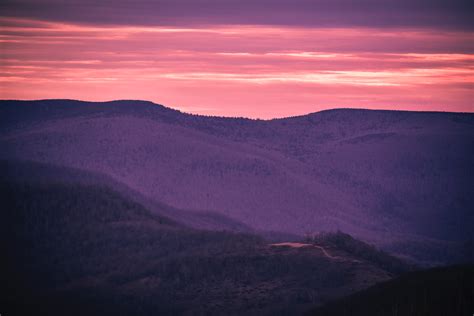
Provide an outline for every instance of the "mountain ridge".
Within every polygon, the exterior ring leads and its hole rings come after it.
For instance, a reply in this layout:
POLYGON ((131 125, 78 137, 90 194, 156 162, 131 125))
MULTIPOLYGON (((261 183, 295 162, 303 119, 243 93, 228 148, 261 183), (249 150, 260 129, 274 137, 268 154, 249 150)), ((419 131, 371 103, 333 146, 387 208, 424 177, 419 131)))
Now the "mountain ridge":
POLYGON ((294 115, 290 116, 270 118, 269 119, 245 117, 246 116, 232 116, 210 115, 186 112, 180 109, 167 106, 161 103, 157 103, 153 101, 138 99, 118 99, 103 101, 94 101, 74 99, 60 99, 34 99, 30 100, 22 99, 0 99, 0 103, 7 103, 11 102, 20 103, 46 103, 75 102, 85 104, 112 104, 135 103, 146 105, 158 106, 164 109, 178 112, 186 115, 225 119, 242 119, 252 121, 263 121, 267 122, 299 118, 303 118, 307 116, 311 116, 327 112, 348 111, 363 111, 386 112, 395 112, 402 113, 406 112, 411 113, 434 114, 470 114, 474 115, 474 110, 470 112, 427 110, 410 110, 388 109, 350 108, 352 107, 340 107, 324 109, 317 111, 294 115))
POLYGON ((177 208, 193 210, 210 210, 244 223, 257 230, 268 230, 300 235, 310 232, 339 229, 399 255, 418 256, 417 260, 436 262, 455 244, 472 237, 473 217, 469 211, 474 203, 469 188, 473 186, 470 170, 473 163, 474 115, 458 113, 434 113, 373 110, 331 110, 294 118, 267 121, 233 118, 220 118, 186 114, 154 105, 134 106, 135 101, 124 101, 117 104, 89 102, 85 108, 80 101, 57 101, 35 102, 21 101, 25 106, 15 106, 15 102, 0 102, 0 144, 6 148, 0 155, 3 160, 28 160, 104 173, 146 196, 177 208), (436 249, 437 255, 428 254, 436 249))
MULTIPOLYGON (((93 315, 179 315, 198 311, 203 314, 223 315, 248 313, 264 315, 292 314, 340 297, 412 269, 393 257, 382 266, 376 259, 385 257, 375 251, 355 252, 351 248, 330 247, 331 256, 318 248, 298 249, 272 246, 256 235, 224 231, 200 230, 181 225, 149 209, 117 191, 98 182, 87 183, 88 176, 74 171, 69 175, 63 169, 53 173, 53 168, 35 163, 23 163, 16 166, 0 164, 1 171, 7 168, 6 175, 0 178, 0 192, 4 208, 0 213, 1 245, 9 254, 2 269, 5 294, 0 297, 0 303, 7 312, 44 315, 84 314, 93 315), (10 177, 22 172, 26 176, 10 177), (44 171, 52 174, 44 177, 44 171)), ((322 239, 319 248, 326 247, 322 239)))

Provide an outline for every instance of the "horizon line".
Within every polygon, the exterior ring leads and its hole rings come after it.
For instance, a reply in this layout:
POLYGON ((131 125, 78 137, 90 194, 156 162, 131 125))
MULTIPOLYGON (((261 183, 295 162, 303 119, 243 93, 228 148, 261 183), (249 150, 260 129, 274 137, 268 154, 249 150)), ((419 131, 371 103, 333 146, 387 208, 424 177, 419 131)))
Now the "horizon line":
POLYGON ((188 115, 206 117, 234 119, 243 119, 257 121, 269 121, 289 119, 307 116, 319 113, 342 110, 361 111, 374 111, 397 112, 422 113, 434 113, 457 114, 474 114, 474 110, 471 112, 453 111, 431 110, 416 110, 394 109, 370 108, 344 107, 340 107, 330 108, 312 112, 290 116, 266 118, 239 116, 209 115, 198 113, 188 112, 184 110, 152 101, 141 99, 115 99, 104 101, 94 101, 79 99, 57 98, 53 98, 49 99, 0 99, 0 102, 30 102, 53 101, 70 101, 88 103, 102 103, 125 102, 137 102, 148 103, 162 107, 166 109, 176 111, 188 115))

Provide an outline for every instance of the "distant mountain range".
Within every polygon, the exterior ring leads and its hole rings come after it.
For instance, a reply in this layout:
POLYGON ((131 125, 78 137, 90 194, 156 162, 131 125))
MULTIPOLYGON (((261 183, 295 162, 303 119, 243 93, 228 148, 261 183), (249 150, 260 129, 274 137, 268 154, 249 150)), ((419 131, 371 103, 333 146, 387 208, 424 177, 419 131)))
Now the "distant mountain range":
MULTIPOLYGON (((474 114, 336 109, 286 119, 262 120, 198 116, 184 113, 145 101, 84 102, 71 100, 0 101, 0 159, 11 165, 23 162, 40 163, 44 177, 56 177, 58 168, 87 175, 84 181, 98 181, 129 196, 156 213, 183 225, 214 230, 227 230, 260 234, 266 238, 284 240, 324 231, 342 231, 415 263, 430 265, 468 260, 474 232, 474 114)), ((8 168, 11 177, 29 177, 24 168, 8 168)))

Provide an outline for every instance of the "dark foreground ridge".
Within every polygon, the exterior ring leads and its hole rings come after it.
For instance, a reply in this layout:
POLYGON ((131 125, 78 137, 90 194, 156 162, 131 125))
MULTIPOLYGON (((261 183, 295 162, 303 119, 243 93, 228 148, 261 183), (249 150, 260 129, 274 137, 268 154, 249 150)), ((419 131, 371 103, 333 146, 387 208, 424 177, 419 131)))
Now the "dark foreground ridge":
MULTIPOLYGON (((339 249, 332 244, 317 241, 344 261, 328 257, 317 248, 299 249, 272 246, 258 236, 228 232, 205 231, 189 228, 158 214, 150 212, 141 205, 104 186, 71 183, 62 176, 39 181, 33 177, 15 181, 1 180, 0 197, 3 205, 0 220, 2 247, 7 253, 2 270, 2 295, 0 301, 3 313, 14 315, 34 313, 38 315, 104 315, 211 314, 295 314, 387 279, 402 272, 369 260, 349 249, 339 249)), ((22 164, 29 171, 35 168, 22 164)))
POLYGON ((474 308, 474 265, 461 265, 408 273, 395 279, 381 283, 350 296, 336 301, 314 310, 306 315, 323 316, 338 316, 342 315, 353 316, 370 316, 383 315, 406 316, 429 315, 437 316, 460 315, 470 316, 474 308))

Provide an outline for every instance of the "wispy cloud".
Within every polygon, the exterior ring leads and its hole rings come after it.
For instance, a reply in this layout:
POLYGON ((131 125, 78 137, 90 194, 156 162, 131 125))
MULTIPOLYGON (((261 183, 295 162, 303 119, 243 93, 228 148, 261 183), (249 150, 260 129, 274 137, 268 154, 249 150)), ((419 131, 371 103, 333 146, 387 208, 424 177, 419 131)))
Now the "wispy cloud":
POLYGON ((426 29, 348 28, 294 27, 262 25, 210 25, 191 28, 187 26, 105 25, 78 24, 3 17, 0 21, 0 97, 5 98, 52 98, 57 97, 101 100, 123 98, 149 99, 189 111, 233 116, 237 107, 241 115, 255 117, 268 117, 298 114, 338 106, 473 111, 474 61, 474 34, 464 30, 446 30, 442 32, 426 29))

